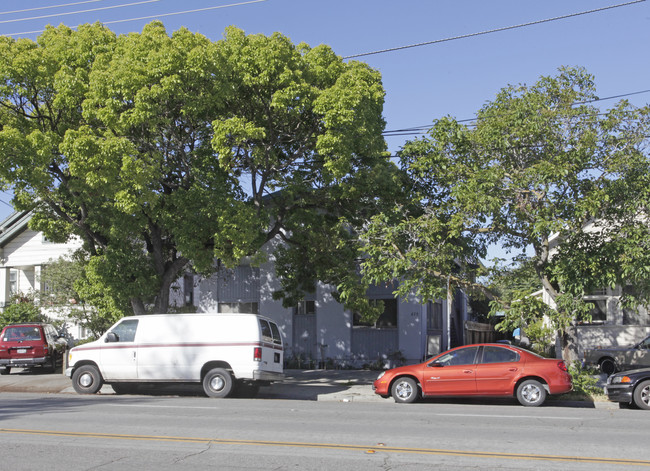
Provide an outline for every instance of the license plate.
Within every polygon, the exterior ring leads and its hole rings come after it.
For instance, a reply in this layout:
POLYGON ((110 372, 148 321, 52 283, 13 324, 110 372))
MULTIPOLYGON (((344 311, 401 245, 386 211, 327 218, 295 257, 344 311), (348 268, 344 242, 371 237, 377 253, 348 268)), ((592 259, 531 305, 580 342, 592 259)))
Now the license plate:
POLYGON ((17 352, 19 354, 23 354, 27 353, 27 349, 18 349, 17 352))

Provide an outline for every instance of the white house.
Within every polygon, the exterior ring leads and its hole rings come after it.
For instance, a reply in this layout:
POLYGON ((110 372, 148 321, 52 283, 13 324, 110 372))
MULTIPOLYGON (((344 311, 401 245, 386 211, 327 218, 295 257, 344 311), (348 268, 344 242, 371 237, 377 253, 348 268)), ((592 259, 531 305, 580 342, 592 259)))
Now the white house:
MULTIPOLYGON (((614 288, 606 287, 597 290, 585 296, 584 300, 592 304, 591 315, 593 320, 589 323, 582 323, 575 325, 571 332, 574 338, 578 357, 582 358, 584 350, 604 346, 626 346, 636 343, 650 334, 650 314, 645 306, 640 306, 630 309, 623 308, 619 301, 623 293, 623 287, 619 286, 614 288)), ((551 257, 556 252, 561 240, 558 233, 549 240, 551 257)), ((548 292, 543 290, 543 299, 550 307, 556 307, 548 292)), ((583 230, 590 232, 596 232, 600 230, 594 223, 589 223, 583 230)))
MULTIPOLYGON (((0 223, 0 309, 4 308, 14 294, 40 291, 42 287, 40 276, 42 268, 51 260, 67 255, 81 246, 80 239, 74 239, 67 243, 54 243, 47 240, 42 233, 31 230, 27 225, 32 215, 28 212, 16 212, 0 223)), ((84 337, 87 333, 79 326, 71 326, 69 333, 77 338, 84 337)))
MULTIPOLYGON (((332 295, 333 287, 320 283, 315 287, 315 292, 293 308, 284 308, 281 301, 273 300, 272 293, 279 288, 279 281, 275 275, 271 244, 268 261, 257 268, 245 263, 234 269, 223 269, 208 278, 188 273, 171 287, 170 305, 171 309, 226 312, 255 312, 271 317, 281 327, 287 351, 285 357, 296 366, 361 366, 365 364, 392 365, 402 361, 415 362, 463 342, 464 322, 468 320, 467 299, 463 292, 456 293, 451 314, 447 316, 447 302, 439 300, 421 303, 411 298, 395 298, 392 293, 395 288, 392 284, 372 287, 368 292, 368 298, 384 303, 384 313, 375 325, 364 325, 359 318, 336 301, 332 295)), ((47 261, 65 255, 81 245, 77 240, 64 245, 48 242, 41 234, 28 228, 29 213, 15 213, 1 223, 0 234, 0 308, 4 307, 13 293, 41 289, 39 281, 40 270, 47 261)), ((84 337, 84 332, 78 328, 72 332, 75 337, 84 337)))

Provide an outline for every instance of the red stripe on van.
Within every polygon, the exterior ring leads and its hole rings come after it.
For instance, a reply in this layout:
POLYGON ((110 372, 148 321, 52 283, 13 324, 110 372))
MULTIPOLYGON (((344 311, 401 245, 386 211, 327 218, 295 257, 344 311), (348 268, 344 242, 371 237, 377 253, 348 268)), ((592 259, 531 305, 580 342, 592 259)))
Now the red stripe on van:
POLYGON ((243 347, 247 346, 256 347, 265 347, 283 351, 283 347, 279 345, 260 342, 245 342, 203 343, 180 343, 158 344, 131 344, 121 343, 107 343, 103 345, 89 347, 83 346, 75 347, 74 350, 79 351, 86 351, 106 349, 160 348, 178 348, 201 347, 243 347))

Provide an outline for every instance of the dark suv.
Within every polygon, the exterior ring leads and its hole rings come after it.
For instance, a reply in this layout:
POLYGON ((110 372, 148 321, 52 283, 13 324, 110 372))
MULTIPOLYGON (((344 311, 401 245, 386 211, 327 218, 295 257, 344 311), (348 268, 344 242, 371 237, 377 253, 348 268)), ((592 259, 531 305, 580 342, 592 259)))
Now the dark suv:
POLYGON ((59 336, 53 325, 40 323, 25 323, 23 324, 14 324, 6 326, 0 334, 0 374, 9 374, 12 367, 25 367, 40 366, 53 373, 58 363, 62 363, 64 346, 57 343, 59 336))

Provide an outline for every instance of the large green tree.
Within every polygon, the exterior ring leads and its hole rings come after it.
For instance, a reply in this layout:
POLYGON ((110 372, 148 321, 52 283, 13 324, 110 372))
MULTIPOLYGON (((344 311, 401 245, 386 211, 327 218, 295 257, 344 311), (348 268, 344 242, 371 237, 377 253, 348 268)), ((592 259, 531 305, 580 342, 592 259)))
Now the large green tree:
MULTIPOLYGON (((395 174, 384 154, 382 107, 384 94, 379 74, 360 62, 345 63, 327 47, 295 46, 281 34, 248 36, 234 27, 227 30, 223 40, 215 42, 182 28, 169 36, 160 22, 152 22, 141 33, 118 36, 99 24, 79 26, 76 31, 64 26, 48 28, 36 41, 0 37, 0 181, 14 190, 16 208, 34 210, 32 225, 56 241, 75 235, 81 237, 89 259, 84 272, 84 297, 88 302, 112 300, 104 309, 122 312, 129 306, 138 314, 151 302, 157 312, 167 312, 170 284, 186 269, 209 274, 216 258, 228 266, 238 263, 242 256, 257 256, 266 242, 280 236, 287 244, 283 252, 286 274, 302 270, 310 261, 291 254, 292 247, 302 249, 311 239, 344 234, 332 228, 358 225, 352 207, 374 211, 379 193, 388 188, 385 174, 395 174)), ((353 265, 352 258, 330 274, 330 282, 347 277, 353 265)), ((285 276, 290 291, 296 294, 303 283, 285 276)), ((321 246, 323 250, 337 249, 340 245, 331 241, 321 246)))
MULTIPOLYGON (((468 125, 451 118, 436 120, 427 137, 408 142, 399 154, 412 182, 415 210, 400 208, 375 218, 365 237, 370 256, 363 270, 371 280, 403 278, 402 292, 413 290, 425 297, 443 295, 449 284, 493 295, 486 285, 475 282, 476 270, 465 270, 473 260, 485 256, 490 244, 498 244, 511 251, 533 250, 533 267, 540 285, 549 295, 550 307, 542 306, 537 298, 513 291, 494 308, 506 312, 506 325, 515 326, 525 311, 528 317, 548 316, 561 337, 573 319, 588 316, 588 309, 581 301, 582 295, 603 284, 623 283, 627 276, 638 280, 647 270, 646 255, 639 259, 636 254, 650 243, 647 214, 649 164, 646 150, 648 131, 648 108, 636 109, 623 100, 607 111, 598 109, 593 78, 582 69, 562 68, 555 77, 543 77, 533 86, 508 86, 478 112, 475 123, 468 125), (582 228, 595 220, 606 231, 585 233, 582 228), (554 256, 552 248, 559 241, 562 247, 554 256)), ((649 294, 647 281, 637 287, 649 294)))

